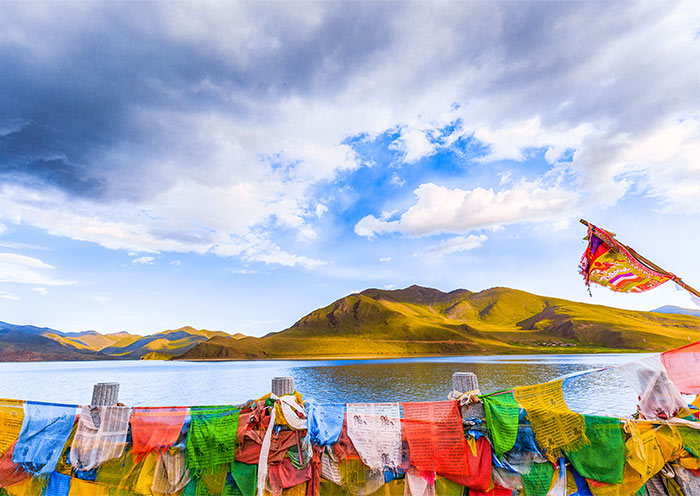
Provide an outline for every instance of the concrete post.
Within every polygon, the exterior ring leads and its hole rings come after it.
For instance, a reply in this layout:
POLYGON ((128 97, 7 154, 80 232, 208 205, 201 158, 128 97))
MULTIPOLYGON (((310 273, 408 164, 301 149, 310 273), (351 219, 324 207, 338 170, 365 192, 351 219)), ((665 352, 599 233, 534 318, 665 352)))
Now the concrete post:
POLYGON ((92 401, 90 407, 90 411, 93 422, 96 428, 99 428, 101 422, 97 406, 112 406, 118 404, 119 383, 98 383, 93 388, 93 392, 92 401))
POLYGON ((476 374, 469 372, 455 372, 452 377, 453 385, 453 390, 458 392, 463 393, 470 391, 475 391, 479 392, 478 378, 477 378, 476 374))
MULTIPOLYGON (((478 378, 477 378, 476 374, 469 372, 455 372, 452 378, 453 386, 453 390, 462 393, 474 391, 474 394, 479 394, 478 378)), ((479 403, 475 403, 461 406, 461 411, 463 420, 470 419, 477 417, 483 419, 485 415, 483 404, 479 403)))
POLYGON ((93 393, 91 405, 98 406, 112 406, 118 404, 119 383, 98 383, 93 388, 93 393))
POLYGON ((278 396, 286 395, 294 393, 294 381, 292 377, 288 376, 281 377, 273 377, 271 384, 271 392, 278 396))

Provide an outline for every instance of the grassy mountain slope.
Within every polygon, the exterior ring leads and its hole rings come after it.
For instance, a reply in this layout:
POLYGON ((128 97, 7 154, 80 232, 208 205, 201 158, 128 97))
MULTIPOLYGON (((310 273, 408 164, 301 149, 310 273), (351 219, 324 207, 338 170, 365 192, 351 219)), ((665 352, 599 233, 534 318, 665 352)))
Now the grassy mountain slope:
POLYGON ((623 310, 540 296, 507 288, 493 288, 476 293, 461 289, 446 293, 434 289, 412 286, 405 289, 392 291, 371 289, 344 297, 305 316, 287 330, 260 338, 247 338, 236 340, 223 336, 218 336, 199 344, 177 358, 184 359, 228 359, 345 356, 391 356, 562 352, 588 352, 630 350, 639 351, 668 349, 700 339, 700 318, 623 310))
POLYGON ((47 336, 22 330, 20 326, 14 326, 19 328, 0 328, 0 361, 48 361, 71 360, 103 360, 111 358, 85 347, 81 348, 76 347, 59 335, 52 332, 46 332, 47 336), (52 339, 52 335, 59 339, 52 339))
MULTIPOLYGON (((133 335, 123 332, 103 335, 94 331, 74 332, 63 332, 54 329, 0 322, 0 361, 42 361, 67 360, 138 359, 146 355, 150 358, 167 359, 185 352, 200 343, 217 336, 231 336, 220 331, 199 330, 189 327, 166 331, 148 336, 133 335)), ((239 338, 246 337, 240 333, 231 337, 239 338)))
POLYGON ((101 352, 112 356, 127 359, 139 359, 147 355, 151 358, 155 356, 161 356, 172 357, 186 352, 198 344, 215 337, 229 337, 229 334, 219 331, 200 330, 187 326, 177 329, 165 331, 146 336, 127 336, 112 345, 102 349, 101 352))
POLYGON ((64 337, 76 345, 84 345, 93 350, 99 351, 107 347, 112 346, 125 339, 134 338, 138 339, 138 337, 125 332, 121 332, 109 334, 101 334, 95 331, 84 331, 86 332, 64 333, 64 337))

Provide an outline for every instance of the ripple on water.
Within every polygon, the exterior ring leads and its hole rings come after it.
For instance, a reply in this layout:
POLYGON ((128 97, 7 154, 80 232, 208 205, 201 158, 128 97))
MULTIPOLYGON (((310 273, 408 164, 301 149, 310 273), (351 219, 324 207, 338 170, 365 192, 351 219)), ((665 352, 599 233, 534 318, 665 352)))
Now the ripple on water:
MULTIPOLYGON (((451 387, 451 378, 454 371, 477 373, 482 393, 545 382, 569 373, 621 364, 647 355, 607 354, 602 355, 550 355, 416 358, 387 360, 261 361, 223 362, 162 362, 140 361, 9 363, 0 363, 0 397, 69 403, 83 403, 90 400, 93 385, 98 382, 120 382, 120 401, 133 406, 232 404, 241 403, 269 392, 271 378, 290 374, 295 380, 296 388, 306 396, 326 402, 432 401, 445 399, 451 387)), ((582 413, 625 416, 636 409, 636 394, 613 369, 572 379, 565 383, 564 392, 566 400, 571 408, 582 413)))

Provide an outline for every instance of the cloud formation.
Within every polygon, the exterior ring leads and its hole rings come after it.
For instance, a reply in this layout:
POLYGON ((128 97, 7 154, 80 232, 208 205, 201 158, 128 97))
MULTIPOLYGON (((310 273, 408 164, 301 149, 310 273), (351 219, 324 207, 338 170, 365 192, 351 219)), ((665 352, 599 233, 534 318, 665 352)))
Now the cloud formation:
POLYGON ((417 198, 416 202, 401 215, 399 220, 388 221, 369 215, 361 219, 354 228, 358 235, 370 237, 380 233, 397 232, 412 236, 422 236, 441 233, 466 233, 472 230, 490 227, 495 227, 525 221, 555 221, 567 218, 576 203, 576 193, 557 187, 545 187, 536 182, 522 181, 509 189, 503 189, 497 192, 492 189, 476 188, 471 190, 453 189, 431 183, 423 184, 413 192, 417 198))
POLYGON ((17 283, 48 286, 57 286, 70 285, 75 283, 75 281, 71 281, 56 279, 46 272, 53 270, 54 267, 36 258, 10 253, 0 253, 0 282, 7 283, 17 283))
POLYGON ((329 207, 316 194, 344 175, 366 166, 348 140, 356 136, 376 137, 391 130, 399 135, 389 147, 399 152, 406 167, 469 138, 486 147, 480 162, 523 161, 529 149, 544 149, 549 175, 568 178, 560 184, 545 177, 523 181, 497 192, 487 187, 458 187, 428 180, 415 190, 416 202, 394 220, 374 216, 383 206, 370 204, 353 228, 360 237, 396 231, 415 236, 441 232, 464 234, 471 229, 560 217, 580 198, 611 206, 635 186, 668 210, 699 213, 700 176, 697 163, 700 129, 697 95, 698 13, 691 1, 599 3, 525 2, 513 4, 479 2, 305 3, 303 8, 273 4, 129 3, 62 4, 16 3, 6 6, 0 24, 3 90, 0 94, 0 216, 3 223, 24 223, 57 235, 139 253, 190 252, 239 257, 248 262, 316 267, 326 262, 304 251, 317 240, 318 227, 329 207))
POLYGON ((467 251, 477 248, 483 245, 488 239, 486 235, 473 235, 473 234, 466 237, 459 236, 445 240, 438 244, 430 247, 425 251, 425 254, 430 255, 444 256, 460 252, 467 251))

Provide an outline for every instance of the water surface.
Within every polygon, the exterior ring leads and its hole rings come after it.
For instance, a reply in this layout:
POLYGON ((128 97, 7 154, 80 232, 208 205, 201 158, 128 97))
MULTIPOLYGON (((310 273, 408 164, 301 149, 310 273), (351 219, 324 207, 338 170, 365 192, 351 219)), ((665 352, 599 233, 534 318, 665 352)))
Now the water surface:
MULTIPOLYGON (((238 404, 269 393, 271 380, 274 376, 293 376, 297 390, 307 397, 326 402, 436 401, 445 399, 451 388, 451 377, 454 372, 473 372, 478 376, 481 392, 490 392, 548 381, 575 372, 612 366, 647 356, 638 354, 597 354, 593 355, 530 355, 445 357, 369 360, 190 362, 132 361, 0 363, 0 397, 75 404, 90 403, 93 385, 98 382, 120 382, 119 400, 131 406, 238 404)), ((578 412, 625 416, 635 411, 636 394, 613 369, 568 380, 564 387, 566 401, 572 409, 578 412)))

